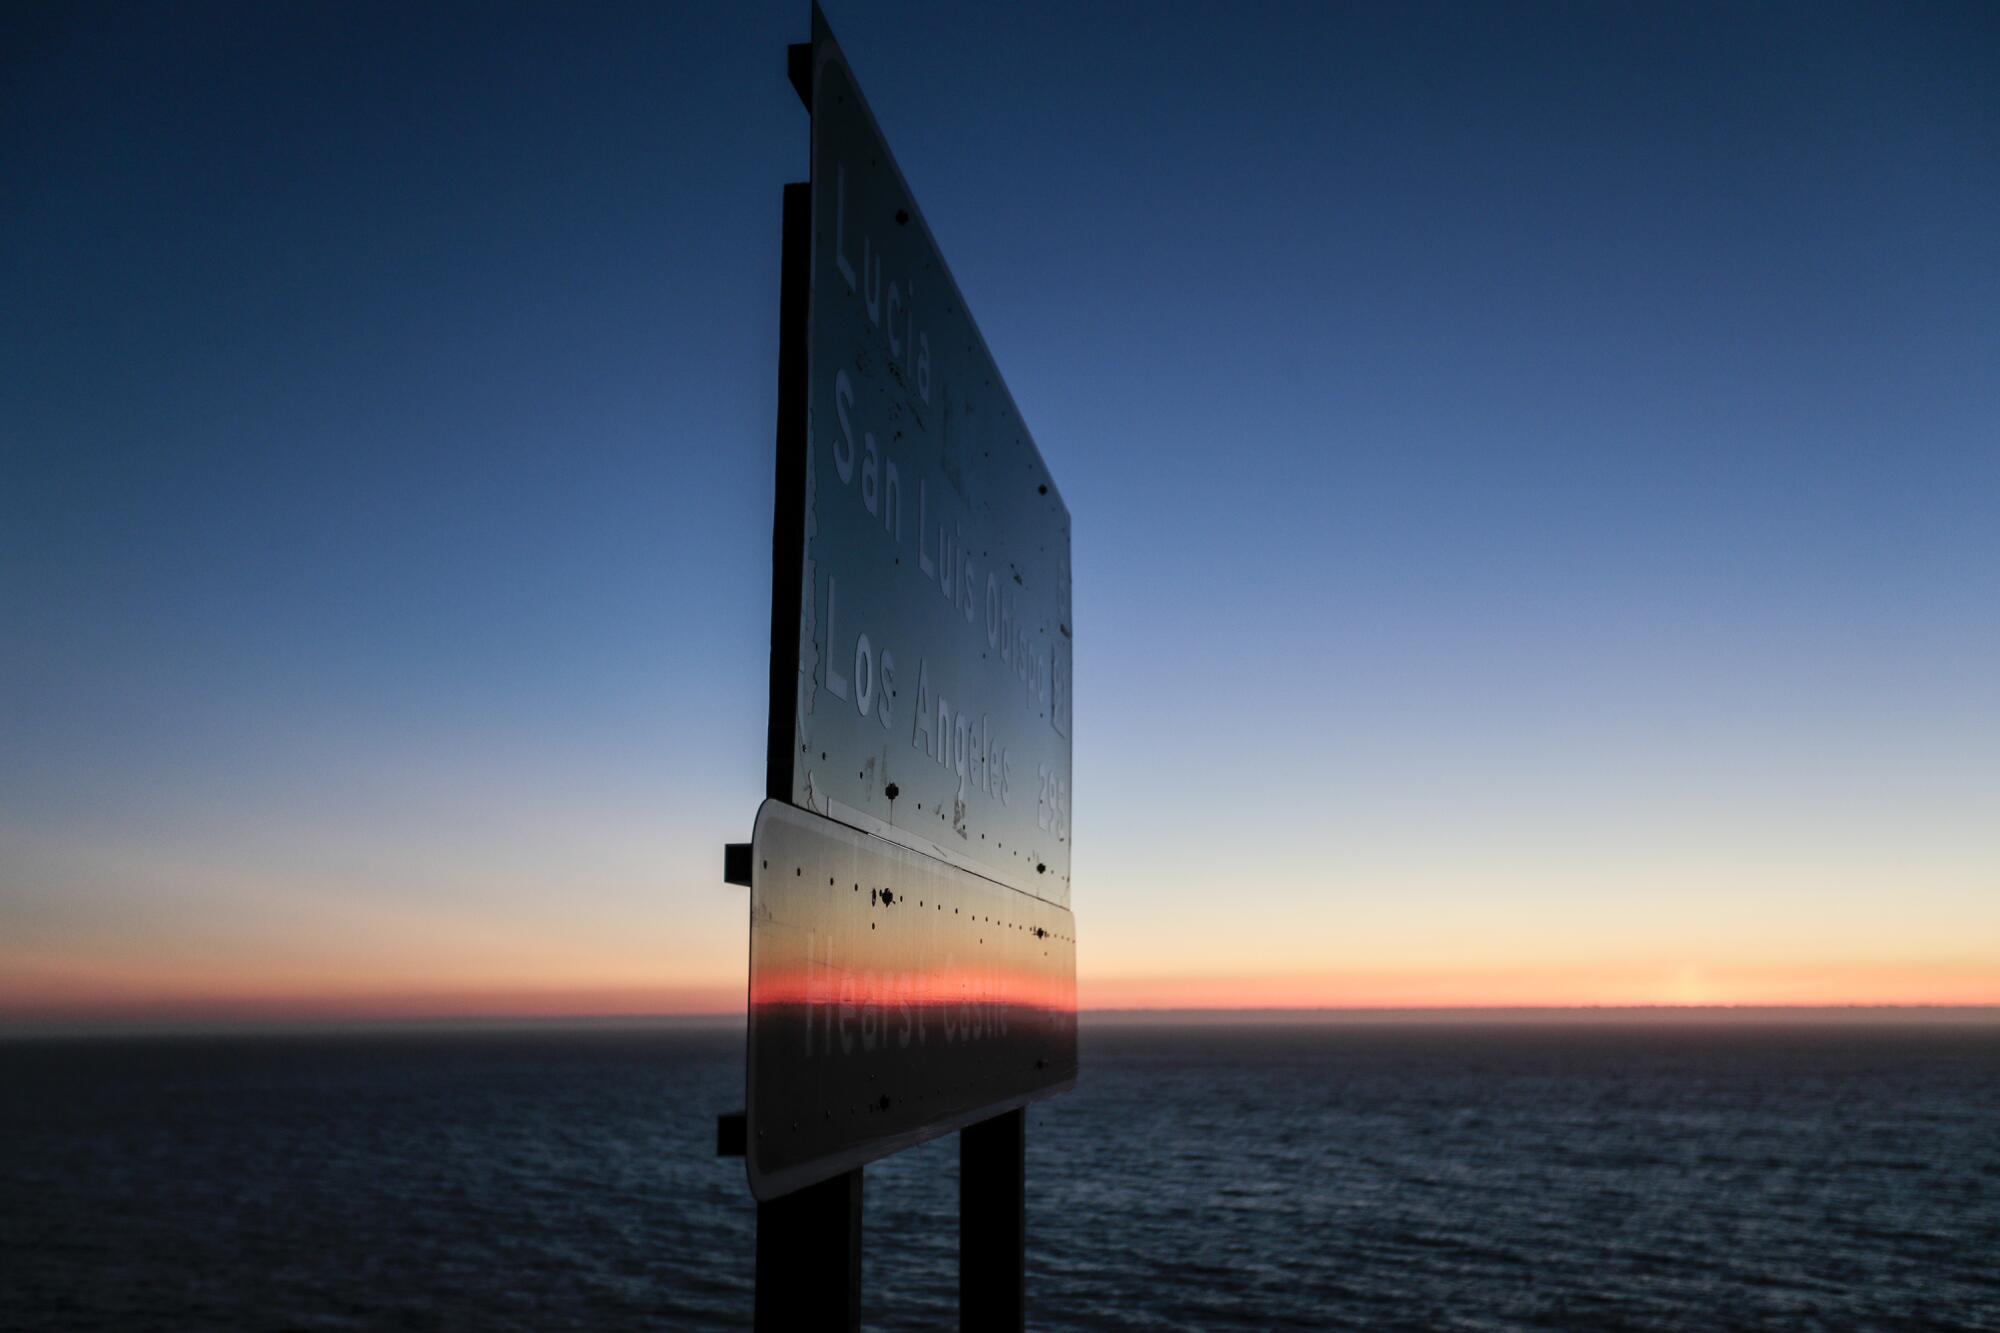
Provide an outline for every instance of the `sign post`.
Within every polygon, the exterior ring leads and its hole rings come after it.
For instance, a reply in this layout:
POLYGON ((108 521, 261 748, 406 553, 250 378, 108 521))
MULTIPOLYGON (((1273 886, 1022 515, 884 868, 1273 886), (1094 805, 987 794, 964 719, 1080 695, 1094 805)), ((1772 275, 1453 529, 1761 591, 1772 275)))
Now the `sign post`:
POLYGON ((863 1171, 858 1167, 757 1206, 756 1271, 753 1323, 754 1333, 794 1333, 798 1330, 829 1328, 858 1330, 860 1323, 861 1251, 863 1189, 863 1171))
POLYGON ((1022 1330, 1025 1316, 1025 1108, 1018 1108, 961 1130, 960 1304, 964 1330, 1022 1330))
POLYGON ((758 1326, 857 1326, 862 1167, 871 1159, 962 1129, 961 1285, 966 1327, 1021 1327, 1025 1104, 1066 1090, 1077 1078, 1073 917, 1070 910, 1071 662, 1070 516, 817 4, 810 43, 789 49, 790 78, 811 111, 811 182, 785 187, 767 789, 750 844, 730 849, 730 878, 751 888, 747 1105, 741 1135, 750 1187, 759 1202, 758 1326))

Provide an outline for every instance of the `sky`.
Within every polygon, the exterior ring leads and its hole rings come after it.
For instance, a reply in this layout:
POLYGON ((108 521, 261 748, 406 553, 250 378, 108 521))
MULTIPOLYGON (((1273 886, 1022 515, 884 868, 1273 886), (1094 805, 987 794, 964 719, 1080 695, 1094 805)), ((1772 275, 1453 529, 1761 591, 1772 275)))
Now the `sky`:
MULTIPOLYGON (((2000 1003, 2000 83, 2000 10, 1976 5, 874 5, 831 2, 828 15, 1073 514, 1075 583, 1074 902, 1085 1007, 2000 1003)), ((808 120, 783 71, 806 6, 11 5, 0 31, 0 1022, 741 1012, 747 900, 720 881, 722 843, 746 839, 763 788, 782 184, 805 177, 808 120)))

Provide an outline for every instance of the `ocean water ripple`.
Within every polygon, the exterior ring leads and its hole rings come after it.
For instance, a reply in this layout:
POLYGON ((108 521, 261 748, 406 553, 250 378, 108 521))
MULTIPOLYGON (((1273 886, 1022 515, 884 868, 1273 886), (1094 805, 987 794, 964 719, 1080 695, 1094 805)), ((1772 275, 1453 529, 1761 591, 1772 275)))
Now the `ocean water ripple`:
MULTIPOLYGON (((1031 1323, 1050 1329, 2000 1328, 2000 1031, 1989 1028, 1115 1026, 1085 1025, 1085 1075, 1076 1092, 1030 1111, 1031 1323)), ((739 1163, 713 1157, 713 1114, 742 1103, 741 1032, 671 1029, 39 1041, 0 1044, 0 1329, 740 1329, 750 1313, 754 1217, 739 1163)), ((868 1168, 865 1322, 884 1331, 950 1327, 956 1319, 956 1146, 946 1139, 868 1168)))

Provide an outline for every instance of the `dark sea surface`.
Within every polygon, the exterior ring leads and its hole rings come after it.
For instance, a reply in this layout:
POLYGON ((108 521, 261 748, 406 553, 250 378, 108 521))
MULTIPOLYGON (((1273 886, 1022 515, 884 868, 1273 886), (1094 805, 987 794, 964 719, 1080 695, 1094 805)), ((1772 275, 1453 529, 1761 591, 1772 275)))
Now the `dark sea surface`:
MULTIPOLYGON (((1030 1324, 1049 1329, 2000 1328, 2000 1028, 1290 1026, 1086 1027, 1084 1078, 1075 1092, 1030 1110, 1030 1324)), ((713 1157, 714 1112, 742 1105, 741 1031, 657 1029, 18 1041, 0 1044, 0 1327, 86 1329, 410 1329, 741 1328, 750 1314, 754 1220, 740 1161, 713 1157)), ((887 1330, 955 1324, 956 1139, 946 1139, 868 1168, 865 1323, 887 1330)))

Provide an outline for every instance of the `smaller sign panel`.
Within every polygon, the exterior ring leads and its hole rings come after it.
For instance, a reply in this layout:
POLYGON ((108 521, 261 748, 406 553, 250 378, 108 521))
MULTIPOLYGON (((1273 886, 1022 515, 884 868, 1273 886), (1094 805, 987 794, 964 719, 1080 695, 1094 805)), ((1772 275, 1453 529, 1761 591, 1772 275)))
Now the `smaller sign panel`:
POLYGON ((1077 1070, 1073 916, 1055 905, 780 801, 766 800, 759 813, 752 842, 747 1164, 753 1194, 764 1201, 1073 1085, 1077 1070))

